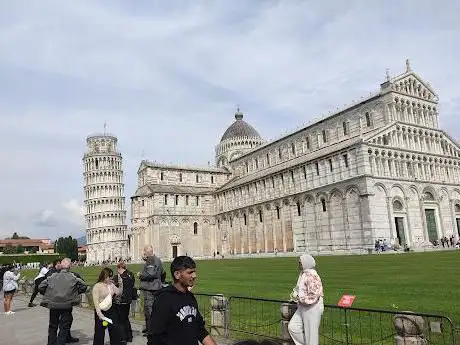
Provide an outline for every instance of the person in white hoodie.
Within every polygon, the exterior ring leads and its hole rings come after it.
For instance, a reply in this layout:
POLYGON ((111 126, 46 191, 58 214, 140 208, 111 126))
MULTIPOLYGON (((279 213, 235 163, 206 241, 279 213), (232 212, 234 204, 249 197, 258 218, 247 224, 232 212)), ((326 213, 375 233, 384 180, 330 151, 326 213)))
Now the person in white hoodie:
POLYGON ((15 268, 13 265, 9 265, 8 269, 4 274, 3 278, 4 304, 4 311, 6 315, 15 314, 11 309, 12 300, 15 293, 18 288, 18 284, 17 282, 20 277, 20 273, 15 274, 15 268))
POLYGON ((323 297, 323 287, 321 279, 315 269, 316 265, 315 259, 310 255, 304 254, 299 257, 299 268, 300 272, 297 283, 291 294, 291 300, 297 302, 298 307, 297 310, 289 322, 288 329, 293 340, 296 345, 319 345, 319 329, 322 315, 324 310, 323 297))

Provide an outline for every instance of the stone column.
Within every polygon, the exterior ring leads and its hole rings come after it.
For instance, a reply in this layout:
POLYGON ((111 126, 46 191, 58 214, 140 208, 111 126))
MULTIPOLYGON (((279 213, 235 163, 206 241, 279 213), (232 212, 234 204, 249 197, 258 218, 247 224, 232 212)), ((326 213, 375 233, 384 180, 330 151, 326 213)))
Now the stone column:
POLYGON ((426 345, 427 341, 424 336, 425 326, 425 322, 422 316, 414 315, 409 315, 397 314, 394 318, 393 324, 396 332, 395 341, 395 345, 426 345))
POLYGON ((211 335, 215 335, 227 337, 229 336, 230 316, 229 300, 223 295, 215 295, 210 298, 211 310, 211 335))
POLYGON ((296 311, 297 310, 297 306, 295 303, 285 302, 281 304, 280 310, 281 314, 280 329, 280 337, 282 340, 282 345, 290 345, 294 344, 294 343, 289 333, 288 329, 288 325, 290 320, 296 311))

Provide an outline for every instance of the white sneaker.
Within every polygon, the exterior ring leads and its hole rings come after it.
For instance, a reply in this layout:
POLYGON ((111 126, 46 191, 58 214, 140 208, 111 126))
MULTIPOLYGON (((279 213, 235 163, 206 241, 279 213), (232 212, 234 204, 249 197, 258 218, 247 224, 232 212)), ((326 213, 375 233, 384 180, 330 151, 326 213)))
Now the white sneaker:
POLYGON ((9 311, 4 313, 7 315, 11 315, 16 313, 13 311, 9 311))

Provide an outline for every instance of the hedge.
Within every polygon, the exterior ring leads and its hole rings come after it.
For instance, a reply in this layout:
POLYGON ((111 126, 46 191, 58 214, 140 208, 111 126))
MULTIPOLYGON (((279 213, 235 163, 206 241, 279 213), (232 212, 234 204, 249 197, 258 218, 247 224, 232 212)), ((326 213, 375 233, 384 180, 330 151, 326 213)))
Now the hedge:
POLYGON ((38 263, 49 263, 55 260, 60 258, 60 254, 4 254, 0 256, 0 264, 4 265, 7 264, 18 263, 23 264, 40 262, 38 263))

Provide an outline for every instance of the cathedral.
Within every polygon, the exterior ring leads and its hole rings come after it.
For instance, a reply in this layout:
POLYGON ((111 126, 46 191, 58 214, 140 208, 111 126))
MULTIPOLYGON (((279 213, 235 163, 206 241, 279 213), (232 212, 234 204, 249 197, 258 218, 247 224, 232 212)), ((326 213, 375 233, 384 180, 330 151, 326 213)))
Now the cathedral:
POLYGON ((433 88, 415 72, 407 60, 405 72, 395 77, 387 75, 378 92, 367 96, 343 109, 273 141, 265 141, 237 110, 234 121, 224 133, 215 150, 215 167, 199 167, 161 164, 143 160, 138 169, 137 190, 131 198, 132 220, 129 247, 132 260, 140 260, 143 246, 152 243, 156 254, 165 259, 187 254, 196 257, 260 255, 270 253, 307 252, 311 253, 366 252, 373 249, 376 241, 383 240, 395 247, 416 249, 431 246, 444 237, 460 237, 460 149, 455 140, 439 127, 438 98, 433 88))

